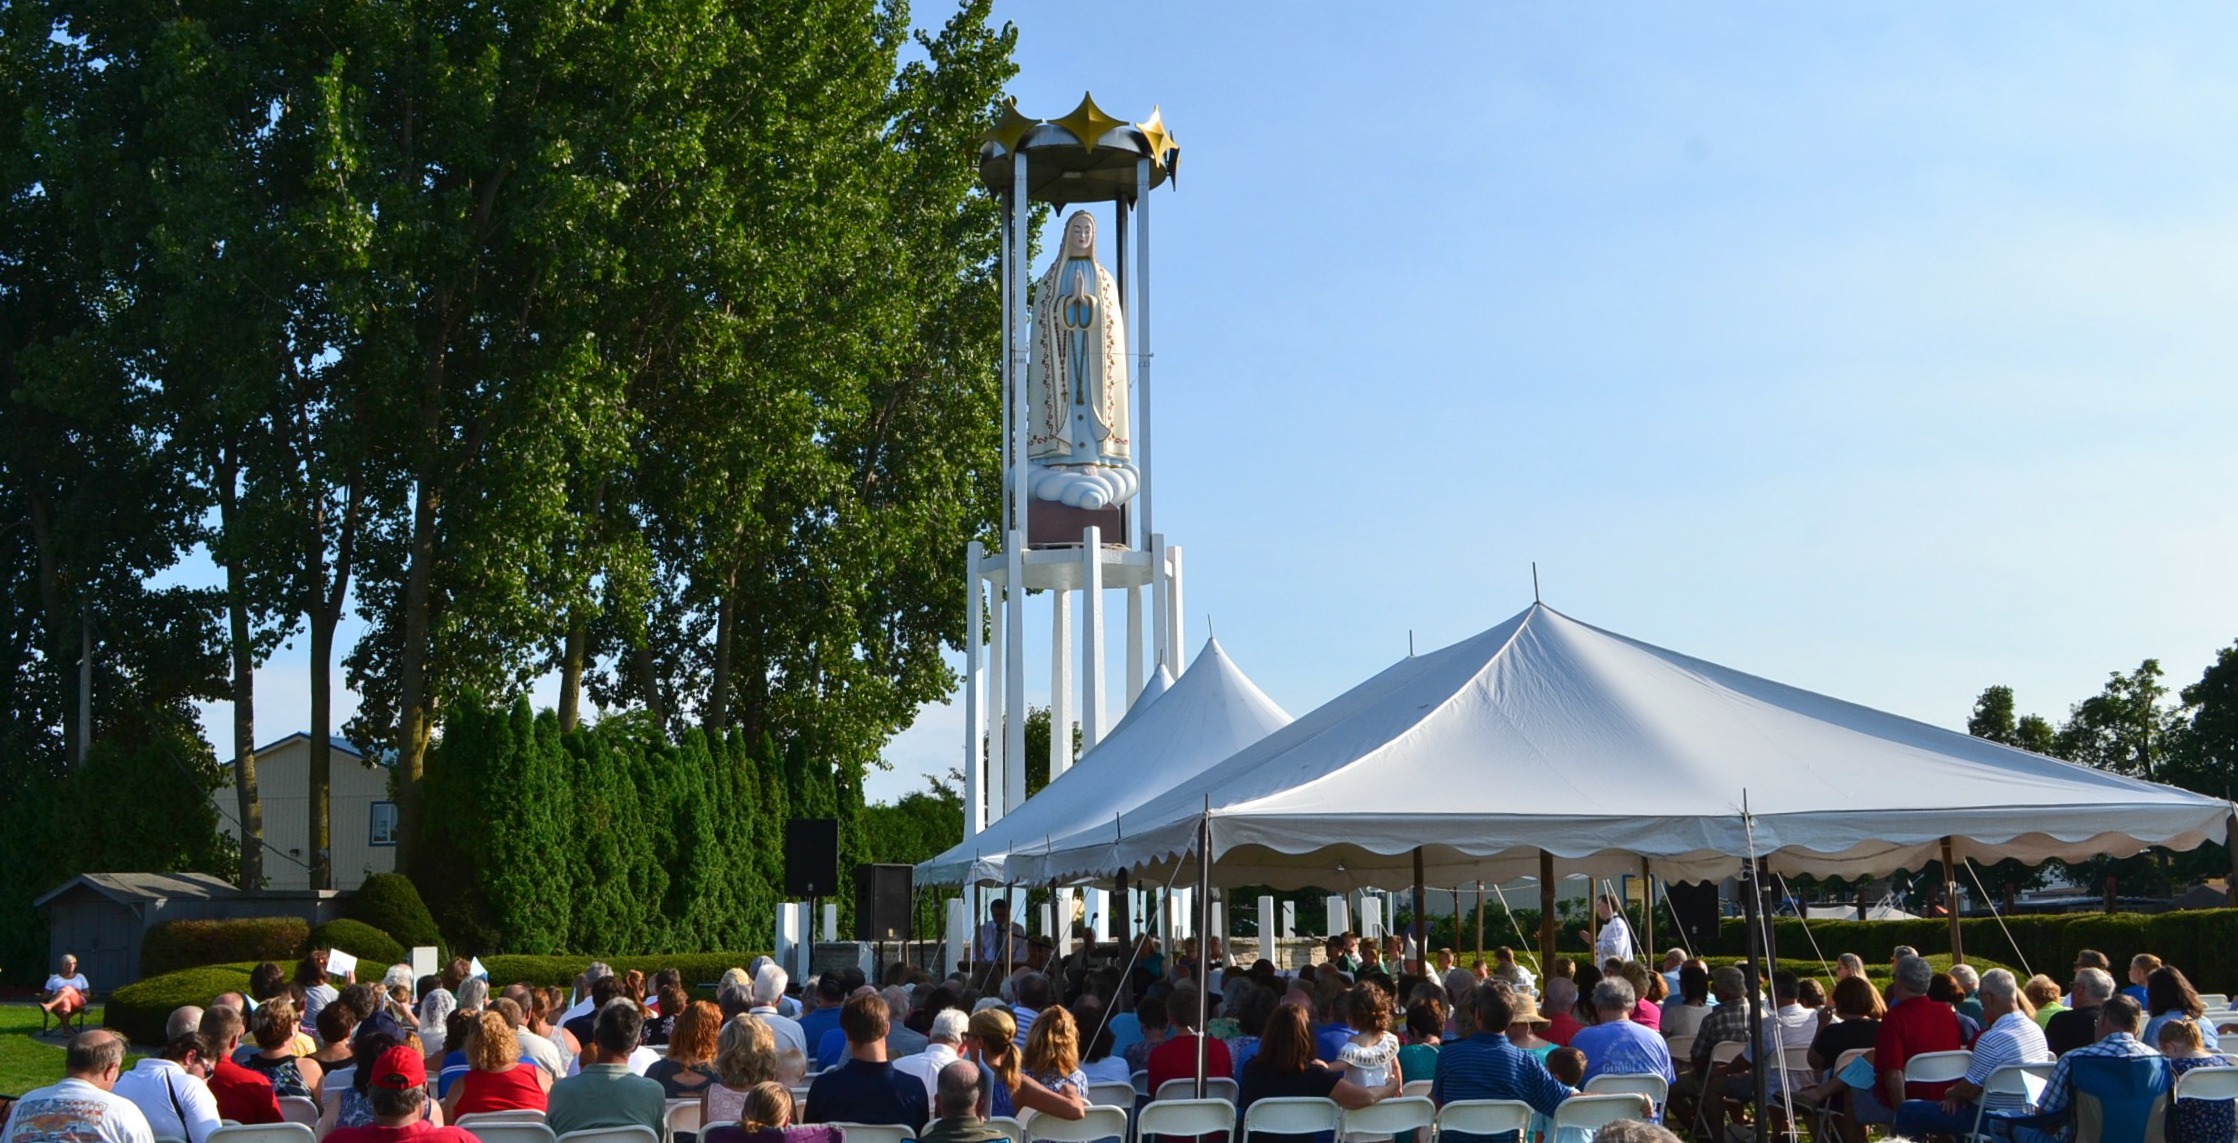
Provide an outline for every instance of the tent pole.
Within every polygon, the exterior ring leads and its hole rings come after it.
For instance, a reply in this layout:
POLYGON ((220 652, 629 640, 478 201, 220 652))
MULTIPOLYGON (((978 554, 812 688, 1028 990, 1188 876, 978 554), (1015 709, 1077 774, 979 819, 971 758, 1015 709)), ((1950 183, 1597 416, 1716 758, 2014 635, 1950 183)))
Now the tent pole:
MULTIPOLYGON (((1641 877, 1643 885, 1643 921, 1640 932, 1641 947, 1639 953, 1642 964, 1648 964, 1655 955, 1655 884, 1652 876, 1650 860, 1644 856, 1641 860, 1641 877)), ((1660 958, 1654 958, 1652 971, 1660 972, 1660 958)))
POLYGON ((1957 884, 1955 874, 1952 837, 1946 835, 1941 841, 1941 858, 1945 875, 1943 896, 1948 920, 1948 932, 1952 960, 1955 965, 1965 962, 1960 921, 1956 898, 1957 884))
MULTIPOLYGON (((1413 932, 1416 957, 1423 963, 1427 964, 1427 933, 1426 926, 1424 857, 1422 847, 1416 846, 1413 852, 1413 903, 1414 909, 1413 932)), ((1404 959, 1402 955, 1402 975, 1408 971, 1404 966, 1404 959)))
MULTIPOLYGON (((1481 963, 1484 957, 1484 883, 1480 879, 1476 884, 1476 937, 1475 946, 1476 962, 1481 963)), ((2234 828, 2233 836, 2238 838, 2238 828, 2234 828)), ((2234 877, 2233 884, 2238 886, 2238 877, 2234 877)), ((2238 895, 2238 889, 2234 889, 2234 895, 2238 895)))
POLYGON ((2229 903, 2233 906, 2238 906, 2238 806, 2234 806, 2233 812, 2226 830, 2226 844, 2231 860, 2231 870, 2227 885, 2229 903))
MULTIPOLYGON (((1744 865, 1743 890, 1744 923, 1747 929, 1747 1003, 1749 1007, 1749 1044, 1762 1045, 1763 1006, 1759 1001, 1763 977, 1762 904, 1760 873, 1753 860, 1744 865)), ((1768 1143, 1768 1077, 1770 1069, 1763 1059, 1751 1071, 1757 1114, 1754 1123, 1754 1143, 1768 1143)))
POLYGON ((1555 957, 1556 930, 1554 864, 1553 855, 1543 849, 1540 853, 1539 868, 1541 916, 1539 937, 1541 966, 1551 966, 1555 957))
POLYGON ((1199 946, 1195 1051, 1195 1099, 1206 1099, 1206 1061, 1209 1009, 1211 898, 1211 818, 1208 810, 1202 818, 1199 843, 1198 908, 1199 917, 1197 927, 1199 946))

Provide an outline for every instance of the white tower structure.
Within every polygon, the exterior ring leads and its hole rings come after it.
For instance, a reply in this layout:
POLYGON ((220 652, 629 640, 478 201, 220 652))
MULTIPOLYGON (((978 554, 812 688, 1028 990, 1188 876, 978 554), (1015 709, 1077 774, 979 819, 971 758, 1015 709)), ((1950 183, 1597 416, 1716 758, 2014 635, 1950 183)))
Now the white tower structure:
POLYGON ((1031 119, 1009 105, 978 151, 979 176, 1004 207, 1002 236, 1004 509, 998 550, 973 542, 968 551, 964 697, 965 842, 1026 798, 1026 665, 1039 633, 1026 630, 1025 601, 1028 592, 1050 595, 1050 774, 1053 779, 1072 763, 1070 727, 1077 722, 1084 748, 1092 748, 1162 666, 1173 676, 1183 672, 1182 551, 1156 530, 1153 507, 1150 191, 1171 179, 1179 151, 1155 110, 1145 123, 1111 119, 1086 95, 1075 110, 1056 120, 1031 119), (1030 221, 1034 203, 1076 207, 1038 282, 1030 270, 1030 221), (1112 669, 1123 647, 1123 674, 1112 669))

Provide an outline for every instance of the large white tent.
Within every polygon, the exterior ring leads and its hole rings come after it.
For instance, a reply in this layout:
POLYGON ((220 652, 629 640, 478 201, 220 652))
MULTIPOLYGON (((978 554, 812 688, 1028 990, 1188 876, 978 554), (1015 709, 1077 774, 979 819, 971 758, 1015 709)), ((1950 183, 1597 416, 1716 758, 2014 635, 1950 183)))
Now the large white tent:
POLYGON ((1435 652, 1405 659, 1259 742, 1118 817, 1084 808, 1081 828, 1008 862, 1005 875, 1027 882, 1104 878, 1123 868, 1155 879, 1192 864, 1200 827, 1209 817, 1216 879, 1221 883, 1346 888, 1414 882, 1418 851, 1429 885, 1505 880, 1537 871, 1542 851, 1562 861, 1562 872, 1637 873, 1644 858, 1665 881, 1731 877, 1754 852, 1776 873, 1850 876, 1882 874, 1939 859, 1946 838, 1961 856, 2039 860, 2133 853, 2151 844, 2184 849, 2225 838, 2233 807, 2225 801, 2066 763, 1731 670, 1590 626, 1537 604, 1491 630, 1435 652))
POLYGON ((1009 870, 1017 854, 1038 852, 1088 822, 1108 822, 1288 724, 1292 719, 1241 671, 1216 640, 1209 640, 1178 680, 1152 682, 1112 731, 1074 765, 1015 810, 952 849, 915 867, 918 884, 999 883, 1017 880, 1009 870))

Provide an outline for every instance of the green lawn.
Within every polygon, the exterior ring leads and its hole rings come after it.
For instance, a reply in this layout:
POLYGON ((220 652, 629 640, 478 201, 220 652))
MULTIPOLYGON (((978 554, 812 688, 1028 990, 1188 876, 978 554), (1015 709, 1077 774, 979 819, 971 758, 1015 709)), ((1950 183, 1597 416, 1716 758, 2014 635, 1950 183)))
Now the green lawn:
MULTIPOLYGON (((62 1040, 38 1036, 42 1016, 37 1008, 27 1004, 0 1005, 0 1094, 19 1095, 28 1090, 62 1079, 64 1052, 62 1040)), ((89 1012, 86 1026, 98 1026, 102 1009, 97 1004, 89 1012)), ((134 1052, 128 1056, 127 1068, 142 1053, 134 1052)))

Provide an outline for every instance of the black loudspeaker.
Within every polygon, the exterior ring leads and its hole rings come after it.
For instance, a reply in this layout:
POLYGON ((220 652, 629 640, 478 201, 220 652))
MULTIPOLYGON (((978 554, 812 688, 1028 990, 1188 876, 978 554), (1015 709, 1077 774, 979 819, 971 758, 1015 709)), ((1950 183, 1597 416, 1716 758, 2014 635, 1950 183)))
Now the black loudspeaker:
POLYGON ((839 891, 839 840, 837 819, 795 819, 787 822, 785 841, 786 855, 784 892, 795 899, 831 896, 839 891))
POLYGON ((1684 944, 1691 949, 1714 945, 1718 938, 1720 922, 1720 886, 1717 881, 1667 883, 1664 888, 1667 903, 1685 936, 1684 944))
POLYGON ((858 941, 903 941, 909 936, 913 874, 913 866, 899 864, 861 864, 856 867, 857 894, 855 915, 858 941))

